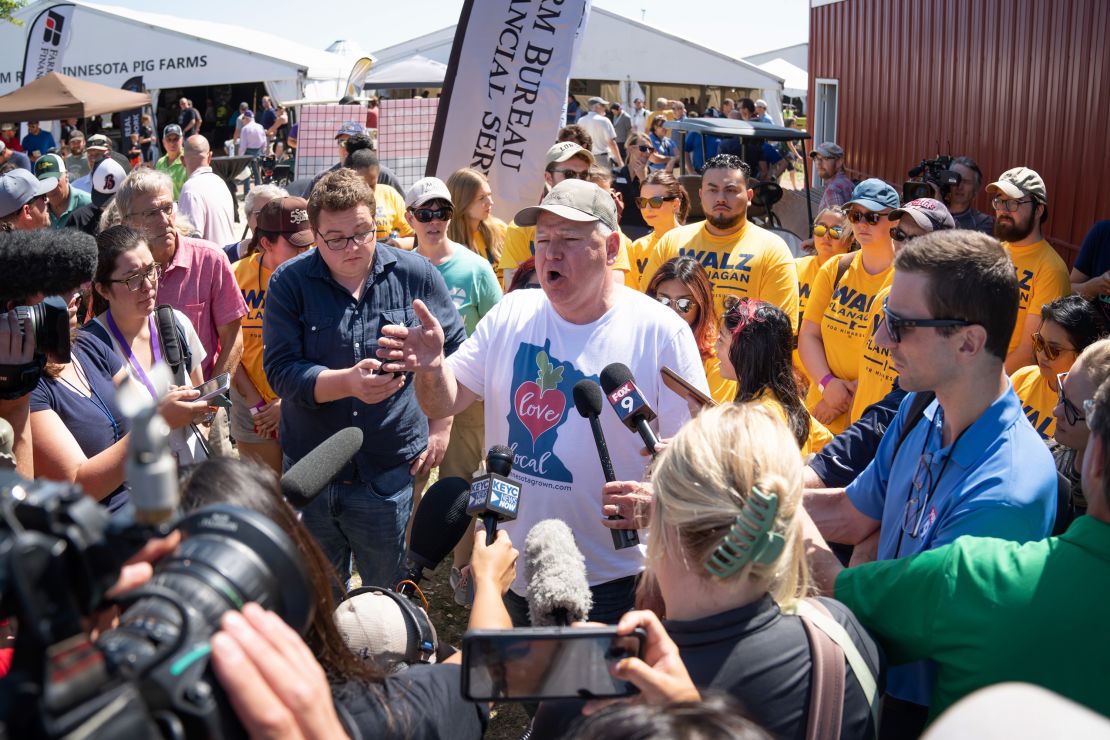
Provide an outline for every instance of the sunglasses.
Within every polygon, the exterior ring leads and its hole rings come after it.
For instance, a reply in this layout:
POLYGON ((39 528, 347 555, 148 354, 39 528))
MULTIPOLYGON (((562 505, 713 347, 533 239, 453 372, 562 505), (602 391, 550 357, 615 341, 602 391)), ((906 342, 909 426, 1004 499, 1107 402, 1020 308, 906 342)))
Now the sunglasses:
POLYGON ((1010 213, 1014 213, 1019 209, 1021 205, 1028 203, 1033 203, 1035 199, 1031 198, 1022 199, 1006 200, 999 197, 996 197, 991 200, 991 204, 994 209, 998 211, 1005 211, 1010 213))
MULTIPOLYGON (((1057 374, 1058 396, 1058 400, 1063 409, 1065 419, 1072 427, 1080 421, 1085 421, 1086 417, 1082 413, 1066 396, 1064 392, 1064 382, 1069 373, 1066 372, 1057 374)), ((1088 404, 1093 402, 1089 399, 1083 402, 1084 407, 1084 411, 1088 410, 1088 404)))
POLYGON ((447 221, 450 220, 453 214, 453 209, 448 207, 443 207, 435 209, 419 208, 410 210, 416 220, 421 223, 427 223, 433 220, 447 221))
POLYGON ((890 236, 892 240, 899 243, 911 239, 912 237, 898 227, 894 227, 889 230, 890 236))
POLYGON ((850 222, 854 224, 863 221, 873 226, 878 224, 882 220, 886 218, 890 211, 878 212, 867 212, 856 210, 850 210, 847 215, 850 222))
POLYGON ((884 322, 892 341, 896 344, 901 343, 902 339, 901 331, 905 328, 937 328, 970 326, 974 323, 959 319, 915 319, 900 316, 889 309, 888 300, 884 298, 883 307, 884 322))
POLYGON ((649 145, 645 145, 641 144, 636 147, 641 153, 646 153, 652 151, 652 147, 649 145))
POLYGON ((648 208, 656 209, 661 208, 664 202, 672 201, 677 199, 677 196, 670 195, 668 196, 660 196, 648 198, 638 197, 635 200, 637 206, 642 210, 648 208))
POLYGON ((1075 348, 1067 347, 1063 347, 1046 341, 1039 332, 1034 332, 1032 336, 1033 351, 1043 354, 1047 360, 1054 361, 1059 357, 1062 352, 1079 352, 1075 348))
POLYGON ((694 300, 690 298, 685 298, 673 299, 660 295, 655 299, 663 305, 671 308, 682 314, 688 313, 695 305, 694 300))
POLYGON ((823 224, 818 224, 813 227, 813 235, 816 237, 824 237, 828 235, 835 239, 840 239, 846 231, 846 227, 842 226, 827 226, 823 224))
POLYGON ((549 171, 553 174, 559 174, 564 180, 577 179, 581 179, 585 180, 588 176, 588 172, 581 172, 571 169, 553 169, 549 171))

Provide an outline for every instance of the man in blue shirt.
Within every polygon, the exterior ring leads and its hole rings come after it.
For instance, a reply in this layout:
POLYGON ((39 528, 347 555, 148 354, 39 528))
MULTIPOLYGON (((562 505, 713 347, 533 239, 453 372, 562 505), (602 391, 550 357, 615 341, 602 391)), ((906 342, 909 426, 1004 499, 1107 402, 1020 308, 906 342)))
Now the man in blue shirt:
POLYGON ((28 134, 23 137, 21 144, 25 152, 33 163, 40 157, 56 149, 57 145, 53 136, 49 131, 41 130, 39 121, 29 121, 28 126, 28 134))
POLYGON ((352 554, 364 585, 394 586, 400 570, 404 549, 404 536, 412 506, 413 464, 422 464, 428 447, 428 422, 418 405, 407 375, 380 372, 381 363, 375 356, 381 327, 388 324, 415 325, 412 302, 421 299, 443 326, 446 352, 453 352, 466 337, 460 317, 437 270, 421 256, 375 243, 374 191, 352 170, 343 169, 322 178, 309 198, 308 217, 315 233, 317 248, 280 266, 269 280, 263 324, 264 368, 269 383, 282 400, 280 431, 286 466, 296 462, 333 434, 351 425, 362 429, 365 442, 350 464, 303 510, 303 519, 345 583, 349 579, 352 554))
MULTIPOLYGON (((893 559, 940 547, 963 535, 989 536, 1021 542, 1043 539, 1051 533, 1056 507, 1056 478, 1052 457, 1026 418, 1002 366, 1017 314, 1019 288, 1009 258, 995 239, 973 231, 940 231, 913 239, 897 253, 891 290, 876 341, 889 351, 902 388, 909 391, 869 467, 844 490, 807 491, 805 505, 825 539, 855 544, 879 530, 877 559, 893 559), (936 399, 898 445, 916 391, 935 391, 936 399)), ((933 682, 930 663, 921 662, 890 669, 884 713, 884 735, 916 737, 924 724, 933 682)))

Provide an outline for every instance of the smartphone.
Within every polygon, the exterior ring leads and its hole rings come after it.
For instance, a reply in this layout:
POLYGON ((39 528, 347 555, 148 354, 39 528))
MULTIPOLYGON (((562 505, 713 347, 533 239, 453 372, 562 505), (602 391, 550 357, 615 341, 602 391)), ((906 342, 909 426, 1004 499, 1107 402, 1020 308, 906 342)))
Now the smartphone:
POLYGON ((687 381, 669 367, 663 366, 660 371, 665 385, 671 390, 689 402, 704 408, 718 406, 716 402, 687 381))
POLYGON ((617 635, 615 626, 581 628, 559 627, 525 628, 509 630, 476 630, 465 632, 463 639, 462 692, 465 698, 474 701, 535 701, 553 699, 586 699, 623 697, 637 694, 638 690, 633 684, 613 677, 609 671, 615 663, 626 657, 642 657, 646 634, 640 629, 629 635, 617 635))
POLYGON ((201 393, 199 398, 194 400, 210 400, 214 397, 227 394, 230 386, 230 373, 224 373, 193 388, 201 393))

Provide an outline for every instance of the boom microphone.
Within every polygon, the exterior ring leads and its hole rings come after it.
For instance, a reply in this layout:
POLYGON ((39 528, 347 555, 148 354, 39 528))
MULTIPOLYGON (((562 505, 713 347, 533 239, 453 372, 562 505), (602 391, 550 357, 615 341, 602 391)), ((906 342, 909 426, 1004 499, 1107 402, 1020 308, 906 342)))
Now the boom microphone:
MULTIPOLYGON (((590 379, 582 379, 574 386, 572 393, 575 406, 579 414, 589 421, 606 482, 614 482, 616 478, 599 418, 602 408, 602 393, 600 387, 590 379)), ((610 529, 615 549, 622 549, 640 544, 636 530, 610 529)), ((614 515, 607 518, 611 520, 619 520, 620 516, 614 515)))
POLYGON ((363 431, 356 427, 349 427, 336 432, 288 469, 282 477, 280 482, 282 493, 296 509, 304 508, 319 494, 350 461, 363 445, 363 431))
POLYGON ((454 548, 470 527, 471 519, 466 510, 470 485, 466 480, 458 477, 448 477, 440 479, 425 492, 413 515, 409 547, 402 581, 420 582, 424 569, 434 569, 454 548))
POLYGON ((588 584, 584 559, 575 542, 572 532, 565 522, 557 519, 548 519, 536 523, 526 536, 524 544, 524 565, 527 584, 526 594, 532 626, 564 626, 587 619, 592 604, 592 596, 588 584))
POLYGON ((631 430, 639 433, 649 453, 655 458, 655 448, 659 441, 648 423, 657 417, 634 382, 630 369, 622 363, 611 363, 600 373, 600 383, 619 419, 631 430))
POLYGON ((471 484, 467 506, 467 515, 482 517, 486 529, 488 546, 494 542, 497 522, 516 519, 521 488, 520 484, 508 477, 512 466, 513 452, 505 445, 496 445, 488 451, 486 459, 486 474, 474 478, 471 484))
POLYGON ((9 301, 22 301, 36 294, 53 295, 71 294, 94 277, 99 252, 95 239, 91 236, 75 229, 44 229, 31 231, 0 232, 0 275, 4 275, 4 280, 0 282, 0 303, 5 304, 9 301))

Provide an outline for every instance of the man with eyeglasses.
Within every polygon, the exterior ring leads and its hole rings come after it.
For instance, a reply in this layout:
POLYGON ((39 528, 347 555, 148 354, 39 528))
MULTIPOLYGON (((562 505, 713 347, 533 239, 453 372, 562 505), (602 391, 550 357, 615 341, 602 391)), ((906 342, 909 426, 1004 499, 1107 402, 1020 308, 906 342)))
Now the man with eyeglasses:
POLYGON ((1032 335, 1040 328, 1040 312, 1042 306, 1072 292, 1068 269, 1063 260, 1042 234, 1041 226, 1048 217, 1046 188, 1039 174, 1029 168, 1019 167, 1005 171, 997 181, 987 186, 987 192, 993 195, 992 204, 995 210, 994 236, 998 238, 1014 263, 1020 286, 1020 302, 1018 318, 1009 344, 1005 365, 1007 373, 1012 373, 1024 366, 1035 364, 1032 335))
POLYGON ((58 180, 54 178, 38 179, 28 171, 16 168, 0 176, 0 222, 9 224, 12 230, 34 230, 50 228, 50 216, 47 195, 58 187, 58 180))
POLYGON ((270 278, 263 321, 264 367, 267 380, 282 401, 280 435, 286 466, 298 461, 339 430, 355 425, 364 432, 363 446, 350 464, 303 510, 303 519, 346 586, 353 557, 364 585, 391 587, 397 583, 403 556, 405 531, 412 508, 413 472, 423 466, 429 455, 428 424, 405 373, 383 372, 375 353, 384 324, 417 326, 412 301, 421 300, 440 322, 448 355, 466 339, 463 323, 440 274, 425 257, 375 242, 375 193, 360 175, 346 168, 324 176, 310 194, 307 217, 315 232, 316 249, 282 264, 270 278))
MULTIPOLYGON (((916 238, 904 245, 895 258, 895 272, 876 341, 889 351, 901 385, 909 394, 883 438, 873 462, 844 490, 807 490, 804 504, 824 538, 854 545, 879 532, 877 560, 892 560, 939 547, 965 535, 987 536, 1022 542, 1040 539, 1050 534, 1055 517, 1057 478, 1050 453, 1028 421, 1004 371, 1003 362, 1017 312, 1019 285, 1007 254, 994 239, 973 231, 943 231, 916 238), (909 419, 917 392, 932 391, 936 397, 916 420, 909 419)), ((883 736, 916 737, 924 726, 933 683, 932 667, 921 662, 892 668, 888 675, 883 736)))
POLYGON ((982 186, 982 173, 976 162, 968 156, 959 156, 952 159, 951 170, 960 176, 960 182, 952 188, 946 200, 957 228, 975 230, 992 235, 994 222, 990 216, 978 210, 973 206, 982 186))

